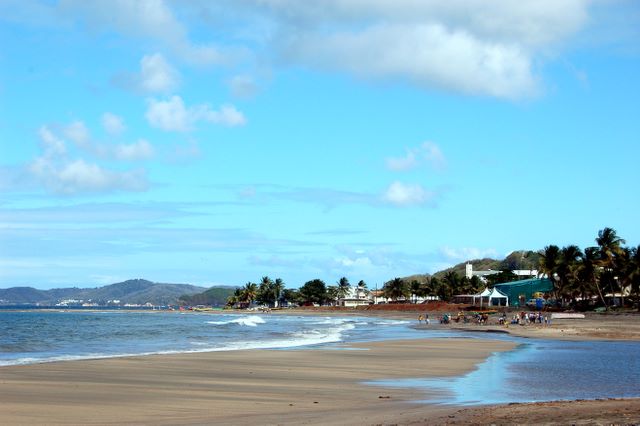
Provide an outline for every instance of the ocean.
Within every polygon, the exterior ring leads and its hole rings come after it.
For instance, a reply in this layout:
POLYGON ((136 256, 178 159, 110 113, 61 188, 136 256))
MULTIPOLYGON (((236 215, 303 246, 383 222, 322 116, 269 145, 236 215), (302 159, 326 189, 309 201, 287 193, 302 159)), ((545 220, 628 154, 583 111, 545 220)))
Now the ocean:
POLYGON ((342 343, 376 341, 389 339, 450 338, 500 339, 517 342, 516 350, 494 354, 473 371, 457 378, 422 379, 418 370, 414 379, 372 382, 371 385, 397 386, 440 391, 442 398, 427 401, 432 403, 475 404, 626 397, 640 397, 640 342, 593 341, 575 342, 527 339, 492 333, 461 333, 435 323, 428 329, 414 329, 415 322, 370 317, 263 314, 233 314, 185 313, 161 311, 28 311, 0 311, 0 370, 4 366, 73 360, 163 354, 269 348, 284 350, 294 348, 343 350, 342 343))

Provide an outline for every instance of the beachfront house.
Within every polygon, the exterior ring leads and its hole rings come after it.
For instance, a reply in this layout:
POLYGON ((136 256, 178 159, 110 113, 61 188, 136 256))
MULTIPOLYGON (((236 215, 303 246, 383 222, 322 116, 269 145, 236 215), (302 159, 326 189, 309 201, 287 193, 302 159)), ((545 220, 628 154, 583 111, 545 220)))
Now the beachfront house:
POLYGON ((373 303, 370 290, 369 292, 365 287, 357 286, 349 286, 347 294, 342 298, 338 298, 338 305, 340 306, 349 307, 366 306, 373 303))

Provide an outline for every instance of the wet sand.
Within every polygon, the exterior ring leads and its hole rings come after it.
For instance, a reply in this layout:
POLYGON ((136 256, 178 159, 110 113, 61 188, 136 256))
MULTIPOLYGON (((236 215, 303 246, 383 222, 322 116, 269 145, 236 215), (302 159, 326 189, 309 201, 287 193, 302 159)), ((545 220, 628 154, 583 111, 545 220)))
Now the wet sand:
POLYGON ((5 424, 347 424, 375 424, 408 423, 415 420, 440 416, 455 411, 454 407, 432 406, 410 402, 426 396, 407 389, 385 388, 362 384, 365 380, 458 375, 470 370, 493 352, 514 348, 512 343, 463 339, 435 339, 407 341, 390 341, 352 345, 346 350, 260 350, 150 356, 63 362, 0 368, 0 423, 5 424))

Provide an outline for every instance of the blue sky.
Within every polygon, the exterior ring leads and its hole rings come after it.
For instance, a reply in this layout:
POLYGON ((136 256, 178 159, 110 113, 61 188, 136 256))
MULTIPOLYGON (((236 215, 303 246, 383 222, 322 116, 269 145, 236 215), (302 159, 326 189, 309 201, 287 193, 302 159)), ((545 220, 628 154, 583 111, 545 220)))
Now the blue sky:
POLYGON ((610 225, 631 245, 640 244, 638 166, 640 150, 640 6, 635 1, 363 1, 359 0, 293 1, 0 1, 0 288, 27 284, 38 288, 97 286, 137 277, 163 282, 239 285, 266 275, 282 278, 292 289, 315 277, 332 284, 344 275, 354 282, 363 279, 373 288, 394 277, 435 271, 468 259, 503 256, 516 249, 539 249, 549 244, 591 246, 598 230, 610 225))

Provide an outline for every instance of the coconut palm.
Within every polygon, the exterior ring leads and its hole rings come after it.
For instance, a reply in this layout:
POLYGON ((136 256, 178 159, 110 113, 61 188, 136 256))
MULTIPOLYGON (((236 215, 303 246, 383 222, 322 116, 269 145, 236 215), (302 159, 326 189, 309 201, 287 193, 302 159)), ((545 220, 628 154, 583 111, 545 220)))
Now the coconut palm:
POLYGON ((544 248, 540 253, 540 258, 538 268, 540 274, 545 275, 551 280, 554 285, 554 290, 557 296, 557 288, 556 277, 558 265, 560 262, 560 250, 558 246, 554 245, 549 245, 544 248))
POLYGON ((393 300, 396 301, 401 297, 406 298, 409 292, 407 284, 403 280, 399 278, 394 278, 394 279, 384 284, 383 291, 384 296, 393 300))
POLYGON ((241 297, 240 302, 246 304, 246 307, 250 306, 255 299, 257 294, 258 289, 258 285, 254 283, 247 282, 241 292, 241 297))
POLYGON ((584 251, 580 268, 578 274, 580 285, 583 289, 583 292, 588 293, 589 296, 596 294, 607 309, 607 304, 601 289, 600 282, 600 270, 598 266, 599 258, 599 249, 596 247, 587 247, 584 251))
POLYGON ((273 284, 273 288, 275 299, 275 307, 278 307, 279 305, 280 300, 282 292, 284 289, 285 285, 284 281, 280 278, 276 278, 276 279, 273 284))
POLYGON ((417 303, 417 298, 422 296, 422 290, 423 288, 420 282, 414 279, 410 282, 409 287, 412 295, 413 301, 413 303, 417 303))
POLYGON ((572 298, 572 288, 574 287, 577 280, 577 274, 582 256, 582 252, 578 246, 574 245, 570 245, 562 248, 560 251, 559 261, 556 268, 557 274, 557 291, 561 298, 567 297, 572 298))
MULTIPOLYGON (((598 232, 598 236, 596 239, 599 249, 599 265, 603 268, 603 272, 600 284, 601 288, 608 287, 613 296, 618 283, 615 278, 615 270, 620 257, 622 253, 622 245, 626 241, 619 237, 614 229, 607 227, 598 232)), ((605 308, 608 309, 608 307, 605 303, 605 308)))
POLYGON ((348 296, 350 291, 350 285, 349 280, 345 277, 343 277, 337 282, 338 286, 338 298, 344 298, 348 296))

